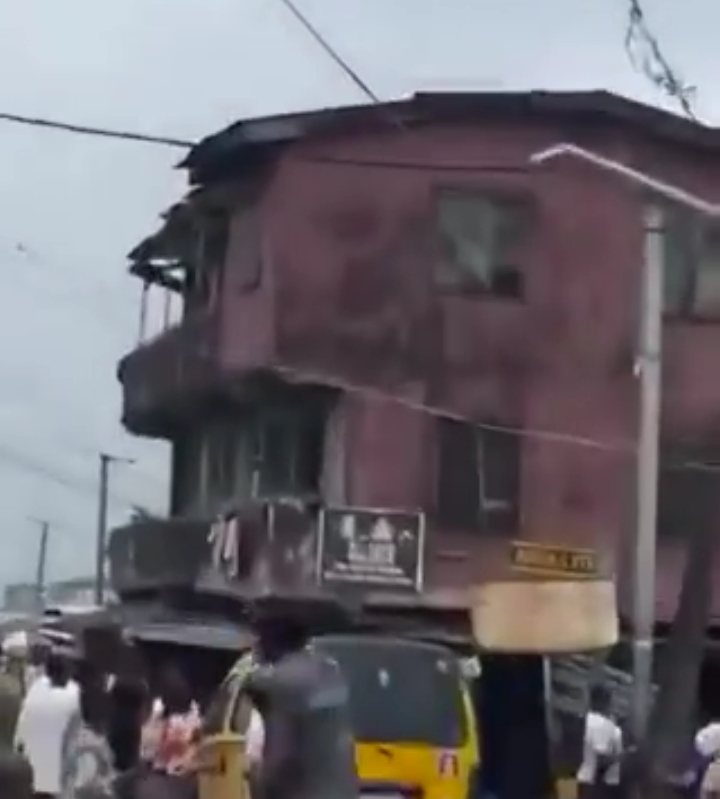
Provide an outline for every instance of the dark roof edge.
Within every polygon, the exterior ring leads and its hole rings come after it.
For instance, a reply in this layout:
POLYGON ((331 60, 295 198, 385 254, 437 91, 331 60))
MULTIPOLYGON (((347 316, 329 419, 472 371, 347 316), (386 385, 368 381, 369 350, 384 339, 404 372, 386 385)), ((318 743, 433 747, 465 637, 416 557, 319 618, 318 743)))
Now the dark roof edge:
POLYGON ((680 145, 720 151, 720 129, 708 126, 666 110, 603 90, 585 91, 448 92, 420 92, 406 99, 375 105, 347 106, 241 120, 198 142, 178 166, 186 169, 199 178, 228 159, 244 155, 260 154, 310 136, 366 127, 410 126, 422 121, 453 119, 512 116, 531 114, 595 116, 632 125, 680 145))

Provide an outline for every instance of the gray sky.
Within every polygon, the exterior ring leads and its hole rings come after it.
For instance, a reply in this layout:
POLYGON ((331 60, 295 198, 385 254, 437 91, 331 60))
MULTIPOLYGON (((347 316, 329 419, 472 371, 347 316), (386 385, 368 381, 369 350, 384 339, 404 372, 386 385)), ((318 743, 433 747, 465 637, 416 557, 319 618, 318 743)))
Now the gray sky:
MULTIPOLYGON (((166 505, 166 448, 127 437, 119 426, 120 390, 115 378, 116 361, 135 343, 140 287, 125 272, 125 252, 156 225, 158 214, 183 191, 183 175, 172 169, 180 153, 156 147, 87 138, 0 123, 0 276, 4 307, 0 319, 0 529, 3 543, 0 582, 32 577, 38 534, 27 515, 44 516, 58 523, 50 545, 49 578, 72 576, 92 569, 98 449, 138 458, 136 467, 117 467, 114 476, 113 522, 123 520, 130 500, 161 510, 166 505), (13 452, 73 483, 69 488, 18 465, 13 452)), ((243 116, 363 101, 363 97, 276 0, 23 0, 0 0, 0 110, 195 139, 243 116)), ((660 104, 663 98, 629 65, 623 48, 626 0, 295 0, 298 5, 383 98, 423 89, 607 88, 660 104)), ((646 11, 670 59, 699 92, 699 114, 708 121, 720 117, 720 95, 714 37, 720 26, 720 3, 703 0, 645 0, 646 11)))

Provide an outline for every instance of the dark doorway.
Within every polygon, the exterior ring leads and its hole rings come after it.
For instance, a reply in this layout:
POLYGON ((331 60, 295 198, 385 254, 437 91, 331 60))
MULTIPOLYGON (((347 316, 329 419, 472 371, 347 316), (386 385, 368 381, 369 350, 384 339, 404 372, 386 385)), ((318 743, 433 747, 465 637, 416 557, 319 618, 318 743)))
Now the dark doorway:
POLYGON ((542 656, 496 655, 482 655, 482 675, 475 683, 473 693, 480 728, 481 762, 480 791, 482 795, 508 799, 542 798, 552 795, 552 778, 549 757, 549 743, 546 723, 542 656))

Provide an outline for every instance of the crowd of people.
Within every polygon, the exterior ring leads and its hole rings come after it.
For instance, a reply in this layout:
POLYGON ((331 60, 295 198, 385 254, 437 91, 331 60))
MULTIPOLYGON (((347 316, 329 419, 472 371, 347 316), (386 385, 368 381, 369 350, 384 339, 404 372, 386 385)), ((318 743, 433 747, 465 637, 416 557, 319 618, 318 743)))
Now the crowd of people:
MULTIPOLYGON (((87 662, 72 663, 62 652, 16 638, 4 641, 0 674, 0 798, 8 799, 194 799, 198 793, 197 756, 203 728, 202 712, 177 664, 167 664, 153 687, 137 674, 108 674, 87 662)), ((348 707, 348 690, 336 664, 310 650, 301 624, 273 617, 270 622, 258 621, 256 646, 246 680, 246 690, 253 707, 246 735, 247 782, 255 799, 357 799, 353 738, 348 707)))
POLYGON ((19 636, 11 636, 3 645, 0 679, 0 795, 5 799, 139 799, 144 796, 181 798, 194 795, 193 764, 201 729, 202 717, 188 684, 176 666, 165 666, 154 694, 144 678, 106 674, 85 661, 77 661, 41 642, 31 646, 19 636))

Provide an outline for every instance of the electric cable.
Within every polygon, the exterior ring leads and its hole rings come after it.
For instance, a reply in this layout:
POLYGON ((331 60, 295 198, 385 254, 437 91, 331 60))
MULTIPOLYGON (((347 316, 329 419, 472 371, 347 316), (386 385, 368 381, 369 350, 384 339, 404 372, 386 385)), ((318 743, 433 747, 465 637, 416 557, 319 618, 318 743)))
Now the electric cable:
POLYGON ((292 0, 279 0, 323 50, 363 94, 375 104, 382 104, 381 99, 339 53, 299 9, 292 0))
POLYGON ((106 138, 177 148, 188 149, 194 146, 196 142, 186 139, 158 136, 150 134, 94 126, 90 126, 38 117, 32 117, 6 112, 0 112, 0 121, 64 132, 73 134, 106 138))
MULTIPOLYGON (((403 406, 439 418, 460 422, 481 431, 498 432, 540 442, 576 446, 612 454, 632 456, 637 455, 637 443, 633 441, 603 441, 599 439, 544 429, 517 427, 510 425, 480 422, 467 416, 421 402, 412 400, 378 389, 359 385, 343 379, 283 365, 275 365, 273 368, 280 373, 287 375, 296 385, 299 381, 321 384, 344 392, 403 406)), ((720 473, 720 463, 707 463, 692 460, 669 464, 661 464, 661 469, 674 471, 681 470, 720 473)), ((684 442, 688 446, 697 442, 684 442)), ((683 442, 676 442, 678 446, 683 446, 683 442)))
MULTIPOLYGON (((4 442, 0 442, 0 462, 8 464, 28 473, 41 477, 71 490, 83 493, 91 493, 97 496, 97 485, 90 480, 70 476, 33 458, 13 448, 4 442)), ((114 491, 110 491, 115 503, 134 507, 140 504, 114 491)))

